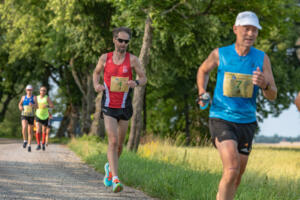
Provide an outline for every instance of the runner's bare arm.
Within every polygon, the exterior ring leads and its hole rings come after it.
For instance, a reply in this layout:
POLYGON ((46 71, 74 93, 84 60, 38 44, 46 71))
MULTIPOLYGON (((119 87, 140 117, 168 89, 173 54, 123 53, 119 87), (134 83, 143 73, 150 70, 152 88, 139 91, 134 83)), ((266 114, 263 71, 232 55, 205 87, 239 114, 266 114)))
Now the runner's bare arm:
POLYGON ((265 53, 263 68, 263 72, 260 71, 258 67, 254 73, 253 78, 253 84, 254 84, 262 88, 263 94, 265 97, 266 98, 270 100, 275 100, 277 96, 277 88, 274 79, 271 67, 271 64, 268 56, 265 53))
POLYGON ((54 105, 50 98, 48 96, 47 100, 49 107, 50 108, 54 108, 54 105))
POLYGON ((102 54, 99 59, 97 65, 94 70, 93 75, 93 85, 96 92, 100 92, 106 89, 105 88, 102 84, 99 83, 101 72, 103 71, 107 57, 107 54, 102 54))
POLYGON ((208 83, 209 78, 209 74, 213 69, 219 65, 219 59, 218 48, 217 48, 213 50, 208 57, 201 65, 198 70, 197 77, 198 94, 201 95, 206 92, 206 88, 208 83))
POLYGON ((37 101, 37 97, 36 96, 32 97, 34 98, 34 102, 33 106, 34 108, 38 108, 37 101))
MULTIPOLYGON (((142 69, 141 64, 139 60, 136 56, 132 55, 131 56, 131 67, 134 68, 135 71, 137 75, 136 81, 137 80, 139 84, 138 85, 142 86, 146 84, 147 83, 147 79, 145 73, 142 69)), ((137 86, 137 83, 134 81, 129 81, 129 83, 128 83, 130 86, 133 85, 137 86)))
POLYGON ((24 100, 24 96, 22 96, 20 101, 18 105, 20 111, 24 110, 23 109, 23 106, 22 105, 24 100))
POLYGON ((35 95, 34 97, 34 102, 35 102, 34 106, 37 110, 38 106, 37 97, 35 95))

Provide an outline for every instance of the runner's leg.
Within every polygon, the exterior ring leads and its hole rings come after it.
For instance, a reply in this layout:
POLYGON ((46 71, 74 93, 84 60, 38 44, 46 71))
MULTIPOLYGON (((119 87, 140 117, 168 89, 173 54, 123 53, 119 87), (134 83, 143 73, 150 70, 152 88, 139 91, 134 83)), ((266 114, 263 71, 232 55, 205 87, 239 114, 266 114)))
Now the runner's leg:
POLYGON ((128 121, 122 120, 120 120, 118 124, 119 125, 118 128, 118 138, 119 136, 118 143, 118 156, 119 158, 122 152, 124 140, 127 132, 128 128, 129 121, 127 120, 128 121))
POLYGON ((23 119, 22 122, 22 130, 23 142, 27 140, 27 135, 26 133, 27 129, 26 131, 28 124, 27 120, 23 119))
POLYGON ((50 130, 50 127, 47 127, 46 136, 46 145, 48 145, 48 140, 51 128, 50 130))
POLYGON ((220 143, 216 137, 215 143, 222 161, 223 167, 223 174, 220 183, 219 182, 219 187, 217 195, 217 200, 233 200, 236 189, 236 184, 241 170, 241 166, 240 155, 237 149, 237 145, 236 141, 232 140, 226 140, 221 142, 220 143))
POLYGON ((33 130, 33 125, 28 124, 28 133, 27 131, 28 137, 28 144, 30 147, 31 143, 32 136, 33 130))
POLYGON ((108 137, 108 145, 107 156, 109 163, 109 167, 112 174, 112 176, 118 176, 118 133, 118 124, 117 119, 114 118, 106 115, 104 115, 104 119, 105 127, 108 137))
POLYGON ((242 176, 245 171, 247 164, 249 155, 248 157, 248 155, 240 154, 239 153, 240 159, 240 170, 239 175, 236 181, 235 185, 236 189, 235 187, 235 193, 241 181, 242 176))
POLYGON ((46 139, 47 126, 43 125, 42 128, 42 143, 44 146, 46 139))
POLYGON ((40 145, 41 134, 42 130, 42 124, 40 122, 36 122, 37 127, 35 128, 37 128, 36 133, 36 140, 38 145, 40 145))

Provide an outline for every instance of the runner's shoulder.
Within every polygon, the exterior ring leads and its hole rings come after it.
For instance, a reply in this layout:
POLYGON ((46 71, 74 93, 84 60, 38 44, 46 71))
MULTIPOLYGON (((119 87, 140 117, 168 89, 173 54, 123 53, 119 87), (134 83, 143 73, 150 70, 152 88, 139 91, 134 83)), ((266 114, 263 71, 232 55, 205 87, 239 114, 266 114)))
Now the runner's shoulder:
POLYGON ((107 56, 108 53, 105 53, 101 55, 99 59, 99 61, 106 62, 107 56))
POLYGON ((220 58, 219 57, 219 48, 215 48, 211 53, 212 56, 216 59, 220 58))
MULTIPOLYGON (((130 53, 130 62, 133 64, 139 62, 139 58, 136 56, 130 53)), ((132 68, 134 65, 131 65, 132 68)))

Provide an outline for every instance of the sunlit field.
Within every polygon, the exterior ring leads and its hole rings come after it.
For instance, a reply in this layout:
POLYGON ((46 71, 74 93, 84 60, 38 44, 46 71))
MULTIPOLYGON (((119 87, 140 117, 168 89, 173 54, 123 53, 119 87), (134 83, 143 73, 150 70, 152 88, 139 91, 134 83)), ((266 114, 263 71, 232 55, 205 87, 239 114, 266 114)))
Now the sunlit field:
MULTIPOLYGON (((222 168, 218 153, 213 147, 197 147, 191 148, 174 146, 165 141, 154 140, 140 146, 137 153, 129 152, 125 150, 121 156, 119 170, 119 176, 124 184, 137 188, 154 197, 161 199, 193 199, 197 200, 208 199, 214 199, 217 191, 218 183, 222 174, 222 168)), ((270 147, 254 145, 243 180, 239 188, 235 199, 242 200, 300 200, 300 148, 296 147, 270 147)), ((107 144, 98 141, 87 137, 76 140, 72 140, 69 146, 88 163, 103 173, 103 165, 107 162, 106 153, 107 144)))
MULTIPOLYGON (((248 162, 247 171, 245 176, 253 174, 260 175, 277 180, 282 179, 300 180, 300 146, 282 146, 254 145, 248 162)), ((176 147, 171 145, 167 142, 153 141, 152 142, 142 145, 139 148, 138 154, 142 157, 150 159, 161 160, 170 163, 184 166, 194 170, 205 171, 216 173, 222 172, 222 165, 217 150, 213 147, 197 147, 193 148, 181 147, 176 147)))

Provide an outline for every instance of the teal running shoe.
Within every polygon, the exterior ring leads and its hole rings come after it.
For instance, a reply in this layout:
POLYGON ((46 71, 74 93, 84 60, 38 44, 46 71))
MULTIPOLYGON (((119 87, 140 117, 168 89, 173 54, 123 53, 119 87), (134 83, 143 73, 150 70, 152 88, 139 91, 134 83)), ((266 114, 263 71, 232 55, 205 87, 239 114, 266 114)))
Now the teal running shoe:
POLYGON ((121 192, 123 190, 123 186, 118 179, 115 179, 113 182, 113 192, 116 193, 121 192))
POLYGON ((112 186, 112 174, 109 169, 109 163, 107 162, 104 167, 105 171, 104 181, 103 179, 103 181, 105 186, 108 187, 112 186))

